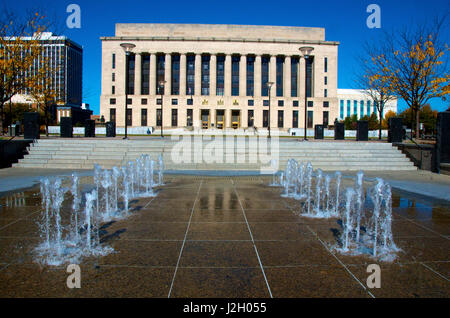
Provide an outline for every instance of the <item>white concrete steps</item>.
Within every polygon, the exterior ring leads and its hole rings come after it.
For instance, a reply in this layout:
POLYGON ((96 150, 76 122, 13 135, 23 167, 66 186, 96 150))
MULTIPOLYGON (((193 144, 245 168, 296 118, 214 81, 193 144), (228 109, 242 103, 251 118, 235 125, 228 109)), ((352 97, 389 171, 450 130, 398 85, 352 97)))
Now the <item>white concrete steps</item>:
MULTIPOLYGON (((166 169, 181 170, 258 170, 263 166, 269 166, 260 162, 263 158, 267 158, 267 143, 260 140, 259 149, 256 153, 257 163, 249 161, 249 153, 255 156, 255 148, 249 148, 249 144, 258 145, 247 138, 243 144, 236 143, 228 149, 226 142, 218 142, 218 148, 223 153, 216 158, 222 158, 221 162, 209 161, 205 156, 203 161, 194 160, 202 150, 204 156, 207 152, 206 148, 214 146, 210 140, 203 141, 203 144, 188 144, 184 150, 190 154, 188 158, 190 162, 186 163, 179 159, 180 152, 175 152, 174 149, 180 149, 180 145, 177 141, 156 139, 150 140, 110 140, 100 139, 45 139, 37 141, 28 148, 29 154, 18 162, 14 167, 66 169, 92 169, 95 163, 107 168, 126 164, 129 160, 133 160, 146 153, 155 159, 162 153, 165 163, 166 169), (240 159, 244 157, 244 164, 240 159)), ((324 170, 416 170, 412 162, 396 148, 389 143, 371 142, 299 142, 295 140, 280 139, 278 143, 273 143, 273 158, 278 160, 280 169, 284 169, 288 159, 292 158, 304 162, 311 161, 314 168, 320 168, 324 170)))

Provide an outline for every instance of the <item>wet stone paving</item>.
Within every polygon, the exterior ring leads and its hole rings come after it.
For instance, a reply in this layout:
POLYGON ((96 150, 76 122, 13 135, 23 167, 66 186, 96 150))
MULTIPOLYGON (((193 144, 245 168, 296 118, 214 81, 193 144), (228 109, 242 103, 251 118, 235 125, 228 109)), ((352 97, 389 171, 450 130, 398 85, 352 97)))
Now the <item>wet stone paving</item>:
POLYGON ((23 192, 12 192, 0 198, 0 297, 259 297, 290 298, 315 297, 450 297, 450 204, 423 202, 419 199, 393 192, 392 202, 393 210, 392 230, 395 243, 401 250, 394 262, 383 262, 366 255, 354 256, 341 254, 332 248, 338 244, 341 229, 337 218, 315 219, 298 216, 294 212, 299 209, 299 201, 280 197, 282 188, 268 186, 270 179, 266 177, 212 177, 167 175, 165 187, 160 188, 157 197, 133 199, 130 203, 131 214, 128 218, 103 224, 100 233, 101 242, 115 250, 106 256, 84 258, 81 263, 81 288, 69 289, 66 284, 68 263, 57 267, 37 263, 33 250, 42 240, 39 236, 38 223, 42 209, 38 186, 23 192), (379 264, 381 271, 381 288, 368 288, 368 264, 379 264))

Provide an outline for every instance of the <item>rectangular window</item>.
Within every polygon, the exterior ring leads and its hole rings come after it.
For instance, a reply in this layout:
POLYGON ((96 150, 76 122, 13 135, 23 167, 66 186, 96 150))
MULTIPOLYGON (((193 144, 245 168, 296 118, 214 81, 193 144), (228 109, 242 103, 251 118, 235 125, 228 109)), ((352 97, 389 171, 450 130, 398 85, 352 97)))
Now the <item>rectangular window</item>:
POLYGON ((324 89, 324 97, 328 97, 327 94, 327 89, 324 89))
POLYGON ((362 99, 360 102, 360 117, 361 119, 364 115, 364 102, 362 99))
POLYGON ((110 121, 115 123, 116 121, 116 110, 115 108, 111 108, 110 111, 110 121))
POLYGON ((369 99, 367 102, 367 111, 366 115, 369 116, 372 114, 370 112, 371 108, 371 102, 369 99))
POLYGON ((217 56, 216 75, 216 95, 219 96, 223 96, 224 94, 224 77, 225 71, 224 73, 225 61, 225 56, 223 55, 219 55, 217 56))
POLYGON ((193 109, 187 109, 187 126, 190 127, 193 125, 193 109))
POLYGON ((132 98, 128 98, 127 101, 127 105, 132 105, 132 98))
POLYGON ((165 55, 163 54, 158 54, 156 57, 156 67, 157 71, 156 78, 156 83, 152 84, 155 85, 156 89, 156 93, 160 95, 164 95, 164 87, 159 84, 160 82, 165 80, 165 55))
POLYGON ((172 119, 171 121, 172 127, 177 127, 178 125, 178 114, 177 109, 172 109, 172 115, 171 119, 172 119))
POLYGON ((111 91, 113 96, 115 93, 115 86, 112 86, 112 87, 111 91))
POLYGON ((162 99, 161 98, 157 98, 156 100, 156 104, 158 105, 162 105, 162 99))
POLYGON ((344 100, 340 100, 340 118, 343 119, 344 119, 344 100))
POLYGON ((307 102, 308 106, 309 107, 313 107, 314 105, 313 101, 309 101, 307 102))
POLYGON ((210 95, 210 55, 202 55, 201 76, 201 95, 210 95))
POLYGON ((127 126, 132 126, 132 109, 128 108, 126 110, 127 117, 126 115, 127 119, 127 126))
POLYGON ((297 111, 293 111, 293 118, 292 127, 294 128, 298 128, 298 111, 296 110, 297 111))
POLYGON ((246 89, 246 96, 254 96, 254 65, 255 57, 253 56, 247 56, 247 72, 246 76, 247 76, 246 80, 247 84, 246 89))
POLYGON ((306 59, 306 93, 307 97, 312 97, 313 95, 313 66, 314 58, 315 57, 311 56, 306 59))
POLYGON ((263 100, 263 106, 269 106, 269 100, 263 100))
POLYGON ((298 100, 294 100, 293 103, 293 107, 298 107, 299 105, 299 101, 298 100))
POLYGON ((327 128, 329 123, 329 113, 328 111, 324 111, 323 114, 323 122, 324 128, 327 128))
POLYGON ((116 56, 114 52, 112 55, 112 69, 115 69, 116 65, 116 56))
POLYGON ((349 100, 347 100, 347 116, 345 117, 349 117, 351 116, 350 112, 351 114, 351 101, 349 100))
POLYGON ((298 74, 299 58, 291 58, 291 97, 297 97, 298 95, 298 74))
POLYGON ((285 59, 284 57, 277 57, 276 60, 276 96, 283 96, 283 70, 285 59))
POLYGON ((278 113, 278 128, 283 128, 284 126, 284 112, 283 110, 279 110, 278 113))
POLYGON ((329 101, 324 101, 323 103, 323 107, 328 108, 329 106, 329 101))
POLYGON ((357 115, 357 109, 358 103, 355 99, 353 102, 354 102, 353 111, 353 115, 357 115))
POLYGON ((232 72, 231 95, 234 96, 239 96, 239 66, 240 56, 234 55, 232 57, 232 72))
POLYGON ((147 105, 148 100, 146 98, 142 98, 144 99, 141 99, 141 104, 143 105, 147 105))
POLYGON ((324 79, 324 85, 327 85, 327 76, 325 76, 324 79))
POLYGON ((148 95, 149 93, 149 87, 150 59, 150 55, 146 54, 142 54, 141 72, 142 76, 141 77, 141 94, 144 95, 148 95))
POLYGON ((193 105, 193 100, 194 99, 191 98, 187 99, 187 105, 193 105))
POLYGON ((278 100, 278 106, 281 106, 279 107, 284 106, 284 101, 282 100, 278 100))
POLYGON ((324 71, 326 74, 328 67, 328 60, 326 56, 324 59, 324 71))
POLYGON ((112 82, 115 82, 115 73, 112 73, 112 82))
POLYGON ((253 99, 249 99, 248 102, 248 106, 254 106, 254 100, 253 99))
POLYGON ((156 109, 156 126, 157 126, 161 127, 162 123, 162 110, 160 109, 156 109))
POLYGON ((172 99, 171 102, 172 105, 178 105, 178 99, 172 99))
POLYGON ((128 68, 127 73, 128 77, 127 79, 128 81, 127 86, 127 94, 132 95, 134 95, 135 85, 134 86, 135 80, 135 56, 136 55, 132 54, 128 56, 128 68))
POLYGON ((268 96, 268 90, 267 83, 269 80, 269 64, 270 60, 268 56, 262 56, 261 61, 261 96, 268 96))
POLYGON ((315 112, 311 111, 308 111, 307 114, 307 128, 313 128, 313 113, 315 112))
POLYGON ((179 95, 180 79, 179 80, 180 74, 180 55, 178 54, 174 54, 173 56, 172 54, 171 79, 171 94, 174 95, 179 95))
POLYGON ((147 109, 141 109, 141 126, 147 126, 147 109))
POLYGON ((254 110, 248 110, 248 127, 253 127, 254 125, 254 110))
POLYGON ((268 110, 263 110, 263 127, 268 127, 268 117, 269 115, 268 110))
POLYGON ((116 103, 116 98, 110 98, 110 103, 111 105, 115 105, 116 103))

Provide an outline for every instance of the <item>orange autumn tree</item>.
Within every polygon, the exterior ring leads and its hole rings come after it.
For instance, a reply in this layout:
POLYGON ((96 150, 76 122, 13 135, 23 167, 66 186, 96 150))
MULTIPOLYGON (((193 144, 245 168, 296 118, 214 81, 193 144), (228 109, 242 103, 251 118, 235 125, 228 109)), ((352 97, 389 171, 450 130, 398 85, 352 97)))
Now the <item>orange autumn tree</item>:
POLYGON ((0 14, 0 134, 3 134, 5 116, 4 115, 4 107, 6 102, 10 100, 13 96, 20 93, 27 88, 28 83, 27 79, 33 72, 33 64, 35 59, 40 53, 41 48, 38 44, 39 33, 45 31, 44 16, 36 12, 27 14, 26 18, 20 17, 5 9, 0 14))
POLYGON ((420 111, 427 103, 431 98, 440 97, 445 99, 449 92, 449 75, 447 62, 449 47, 441 38, 442 29, 446 18, 441 19, 436 19, 432 25, 424 26, 419 26, 412 30, 407 30, 397 33, 385 34, 384 38, 378 52, 383 51, 373 58, 373 62, 376 67, 377 71, 374 77, 388 83, 395 94, 403 99, 415 114, 416 118, 415 129, 415 136, 419 137, 419 127, 420 111))

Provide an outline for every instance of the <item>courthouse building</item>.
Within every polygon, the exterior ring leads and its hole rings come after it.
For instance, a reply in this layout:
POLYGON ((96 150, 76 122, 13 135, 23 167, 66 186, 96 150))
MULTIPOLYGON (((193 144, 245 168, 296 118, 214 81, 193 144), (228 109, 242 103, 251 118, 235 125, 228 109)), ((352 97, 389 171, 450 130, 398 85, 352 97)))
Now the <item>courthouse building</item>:
POLYGON ((175 24, 116 24, 115 37, 102 37, 102 84, 100 114, 108 121, 114 121, 118 127, 125 125, 125 87, 128 95, 127 126, 177 127, 216 128, 220 129, 254 127, 258 129, 268 127, 270 118, 270 127, 283 129, 304 127, 305 93, 307 102, 307 126, 312 128, 317 124, 331 124, 339 117, 337 91, 337 74, 338 42, 325 40, 325 28, 269 26, 175 24), (126 64, 126 54, 120 45, 124 43, 135 44, 126 64), (314 51, 305 59, 301 47, 312 47, 314 51))

